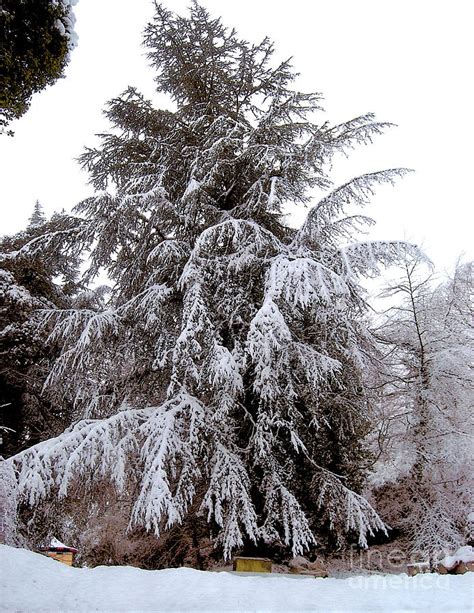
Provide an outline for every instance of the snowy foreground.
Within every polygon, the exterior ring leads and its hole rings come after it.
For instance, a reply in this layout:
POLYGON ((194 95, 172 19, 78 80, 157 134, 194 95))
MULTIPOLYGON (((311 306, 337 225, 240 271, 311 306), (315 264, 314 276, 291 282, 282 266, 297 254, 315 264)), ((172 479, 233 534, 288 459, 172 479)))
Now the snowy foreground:
POLYGON ((92 569, 75 569, 29 551, 0 546, 0 610, 9 612, 60 611, 125 611, 129 613, 143 611, 217 611, 221 612, 238 611, 259 611, 378 612, 448 612, 457 613, 473 611, 474 572, 460 576, 421 575, 411 578, 405 575, 354 576, 348 579, 316 579, 276 575, 258 576, 238 576, 224 572, 220 573, 204 572, 184 568, 158 571, 147 571, 129 567, 99 567, 92 569))

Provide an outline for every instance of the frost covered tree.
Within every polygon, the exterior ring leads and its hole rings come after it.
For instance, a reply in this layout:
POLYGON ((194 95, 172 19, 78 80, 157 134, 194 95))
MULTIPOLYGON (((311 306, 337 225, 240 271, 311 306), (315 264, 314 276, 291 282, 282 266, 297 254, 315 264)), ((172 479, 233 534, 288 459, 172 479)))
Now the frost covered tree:
POLYGON ((28 222, 28 229, 31 230, 38 227, 43 225, 47 221, 43 211, 43 208, 38 199, 35 203, 33 212, 28 222))
POLYGON ((77 229, 77 222, 73 217, 57 213, 47 222, 37 202, 27 229, 14 236, 0 238, 0 424, 5 428, 2 454, 8 456, 56 433, 59 427, 50 402, 42 392, 42 386, 58 348, 46 347, 46 330, 37 330, 41 311, 47 309, 64 308, 70 304, 72 295, 76 292, 78 255, 74 250, 74 235, 77 229), (70 244, 68 249, 66 239, 68 235, 70 244))
POLYGON ((406 264, 404 277, 386 290, 386 296, 397 297, 398 301, 389 311, 379 330, 380 339, 385 348, 386 360, 385 390, 382 396, 383 409, 382 432, 386 443, 378 471, 380 479, 378 496, 382 506, 389 506, 388 522, 401 529, 409 538, 413 550, 433 559, 446 550, 463 544, 466 519, 472 509, 474 456, 473 452, 474 424, 472 417, 474 380, 472 371, 474 352, 472 292, 473 288, 472 263, 458 265, 452 279, 436 286, 421 262, 406 264))
POLYGON ((367 537, 385 526, 361 494, 369 455, 362 441, 368 429, 369 409, 362 376, 374 345, 364 321, 366 306, 358 278, 377 274, 379 265, 396 263, 411 248, 399 243, 353 242, 356 231, 372 221, 361 215, 346 215, 346 206, 365 205, 378 183, 392 183, 406 171, 397 169, 366 174, 334 188, 327 173, 333 156, 370 141, 388 126, 368 114, 337 125, 313 122, 321 109, 321 96, 292 89, 295 74, 289 61, 272 66, 273 45, 266 37, 259 45, 248 44, 193 2, 188 18, 177 16, 157 4, 154 21, 146 28, 145 41, 156 76, 157 90, 170 96, 174 110, 157 109, 132 88, 109 103, 105 113, 113 126, 96 149, 87 150, 81 158, 97 194, 77 206, 85 220, 79 241, 90 246, 90 279, 104 268, 115 286, 108 308, 50 310, 44 324, 51 327, 50 342, 61 344, 62 353, 49 374, 46 387, 74 404, 77 421, 62 435, 31 448, 11 459, 19 473, 20 494, 33 506, 49 495, 64 497, 82 487, 98 500, 101 483, 113 483, 123 499, 132 501, 130 524, 164 535, 175 526, 204 517, 217 548, 225 558, 244 545, 280 545, 294 555, 314 546, 330 531, 339 544, 347 537, 366 547, 367 537), (298 231, 284 224, 284 206, 309 205, 317 189, 324 195, 298 231))
MULTIPOLYGON (((0 456, 0 544, 5 544, 13 546, 19 546, 23 544, 22 540, 18 533, 17 509, 18 485, 13 467, 0 456)), ((0 425, 0 437, 2 434, 2 428, 0 425)))

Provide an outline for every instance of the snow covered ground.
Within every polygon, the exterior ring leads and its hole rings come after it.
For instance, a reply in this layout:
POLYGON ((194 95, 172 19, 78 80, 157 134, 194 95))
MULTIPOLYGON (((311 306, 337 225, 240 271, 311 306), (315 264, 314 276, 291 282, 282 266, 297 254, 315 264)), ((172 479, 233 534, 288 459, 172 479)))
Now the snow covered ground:
POLYGON ((0 545, 0 610, 17 613, 69 611, 82 612, 103 611, 128 613, 146 611, 175 612, 206 611, 233 612, 293 611, 336 612, 399 612, 460 613, 474 611, 474 573, 457 576, 421 575, 411 578, 405 575, 354 576, 348 579, 317 579, 277 575, 255 576, 238 576, 224 572, 219 573, 203 572, 185 568, 156 571, 147 571, 129 567, 99 567, 92 569, 71 568, 35 553, 0 545))

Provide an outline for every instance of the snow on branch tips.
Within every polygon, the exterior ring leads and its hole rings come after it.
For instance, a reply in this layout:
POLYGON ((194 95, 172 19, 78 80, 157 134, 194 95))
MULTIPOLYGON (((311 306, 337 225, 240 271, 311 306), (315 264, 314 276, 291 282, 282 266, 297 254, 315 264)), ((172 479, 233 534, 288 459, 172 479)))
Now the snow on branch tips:
POLYGON ((403 177, 411 171, 404 168, 397 168, 364 174, 351 180, 332 191, 310 210, 306 220, 296 235, 295 241, 304 244, 313 241, 317 244, 323 244, 331 239, 351 236, 358 224, 363 225, 370 225, 374 222, 369 218, 361 216, 340 217, 349 205, 361 207, 368 205, 377 185, 386 184, 394 185, 396 180, 403 177), (335 231, 343 225, 348 226, 347 233, 335 231))
POLYGON ((429 263, 428 259, 419 248, 418 246, 400 241, 368 241, 351 244, 343 247, 337 250, 337 255, 340 260, 344 271, 347 276, 362 275, 362 276, 373 277, 379 274, 381 266, 386 266, 402 265, 408 260, 417 261, 421 259, 429 263))
POLYGON ((368 548, 367 535, 373 536, 380 531, 387 535, 386 525, 365 498, 344 486, 338 478, 327 471, 323 471, 316 480, 319 491, 318 504, 320 508, 325 509, 330 523, 333 528, 339 525, 344 527, 345 533, 354 533, 357 537, 359 545, 363 548, 368 548))
POLYGON ((255 543, 259 534, 258 519, 250 494, 251 485, 247 471, 240 458, 222 444, 218 444, 214 453, 210 460, 210 476, 209 485, 200 509, 208 511, 208 520, 213 518, 222 529, 220 533, 218 542, 222 544, 224 552, 224 559, 229 559, 233 550, 242 546, 246 537, 255 543))

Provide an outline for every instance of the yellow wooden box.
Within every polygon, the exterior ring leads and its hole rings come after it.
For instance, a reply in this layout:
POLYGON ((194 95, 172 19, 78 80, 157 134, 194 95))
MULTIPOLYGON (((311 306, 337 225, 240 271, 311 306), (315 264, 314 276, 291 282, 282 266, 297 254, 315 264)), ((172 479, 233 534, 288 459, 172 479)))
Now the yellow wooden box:
POLYGON ((238 557, 234 559, 233 566, 233 570, 239 572, 272 573, 272 560, 266 558, 238 557))
POLYGON ((73 564, 73 556, 74 556, 73 552, 68 551, 64 552, 57 552, 49 551, 45 553, 49 557, 70 566, 74 565, 73 564))

